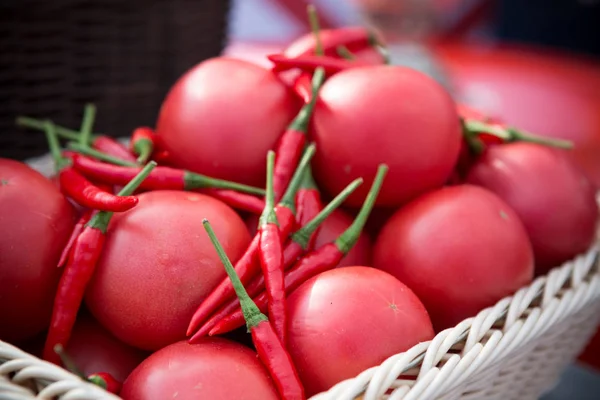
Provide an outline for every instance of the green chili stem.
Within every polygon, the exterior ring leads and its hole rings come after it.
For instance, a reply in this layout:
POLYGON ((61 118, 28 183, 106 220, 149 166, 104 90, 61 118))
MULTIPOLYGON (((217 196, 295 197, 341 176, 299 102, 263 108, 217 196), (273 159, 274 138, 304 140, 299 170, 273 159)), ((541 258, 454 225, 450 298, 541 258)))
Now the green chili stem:
MULTIPOLYGON (((45 130, 44 125, 44 120, 23 116, 21 116, 16 119, 16 124, 22 127, 26 127, 43 131, 45 130)), ((68 140, 75 141, 79 141, 80 134, 78 131, 66 128, 59 125, 55 125, 56 131, 57 136, 68 140)))
POLYGON ((265 193, 264 189, 233 182, 209 177, 188 171, 187 170, 184 174, 185 191, 187 190, 206 188, 222 189, 233 190, 245 193, 259 195, 264 195, 265 193))
POLYGON ((317 12, 316 7, 312 4, 307 5, 307 12, 310 25, 312 31, 315 37, 315 54, 319 56, 323 56, 324 54, 322 42, 320 36, 320 26, 317 12))
POLYGON ((44 127, 46 136, 50 152, 54 161, 55 167, 55 171, 58 172, 64 168, 70 165, 70 161, 61 155, 61 150, 60 145, 57 137, 54 124, 50 121, 44 121, 44 127))
POLYGON ((318 227, 322 224, 324 220, 330 216, 332 212, 336 210, 363 182, 363 178, 357 178, 352 182, 342 191, 328 204, 312 219, 292 235, 292 240, 297 243, 305 250, 308 246, 311 237, 318 227))
POLYGON ((359 239, 361 232, 365 225, 374 205, 382 185, 383 181, 388 170, 388 166, 384 164, 380 164, 376 175, 370 190, 357 216, 353 222, 337 239, 335 243, 338 248, 342 253, 347 254, 359 239))
POLYGON ((315 153, 316 147, 312 142, 304 151, 303 155, 299 162, 287 188, 280 202, 280 204, 288 208, 293 211, 295 211, 295 197, 304 179, 305 173, 310 167, 310 162, 315 153))
POLYGON ((235 270, 218 239, 208 220, 204 218, 203 225, 220 259, 224 266, 233 286, 240 303, 241 308, 249 331, 263 321, 267 321, 267 317, 262 313, 248 294, 235 270))
MULTIPOLYGON (((121 196, 128 196, 133 194, 133 193, 140 185, 157 165, 155 161, 150 161, 132 180, 128 182, 126 186, 122 188, 118 195, 121 196)), ((114 213, 107 211, 99 211, 93 215, 87 225, 92 228, 98 229, 105 233, 111 218, 114 213)))
POLYGON ((150 139, 142 138, 137 140, 134 144, 133 149, 136 155, 138 155, 137 162, 141 164, 145 164, 151 155, 153 151, 153 143, 150 139))
POLYGON ((55 353, 60 357, 62 363, 66 369, 79 377, 84 380, 88 380, 81 369, 79 369, 77 365, 73 359, 69 356, 64 348, 61 344, 55 344, 54 349, 55 353))
POLYGON ((107 383, 105 379, 100 376, 96 374, 93 374, 86 378, 87 381, 100 387, 105 390, 107 389, 107 383))
POLYGON ((336 47, 336 51, 339 56, 347 60, 353 61, 356 58, 349 49, 345 46, 341 45, 336 47))
POLYGON ((312 169, 310 165, 308 165, 305 170, 304 172, 302 181, 300 187, 306 189, 310 189, 318 191, 319 190, 312 173, 312 169))
POLYGON ((135 163, 117 158, 104 153, 89 147, 73 142, 69 142, 67 145, 68 148, 78 153, 109 163, 116 165, 132 167, 137 167, 139 166, 135 163))
POLYGON ((288 129, 304 133, 308 132, 310 121, 316 102, 318 92, 324 81, 325 76, 324 67, 318 67, 315 71, 312 78, 311 89, 312 93, 310 102, 303 105, 299 112, 291 123, 288 125, 288 129))
POLYGON ((274 173, 275 155, 275 151, 269 150, 267 154, 267 166, 266 185, 265 206, 262 214, 260 218, 260 224, 265 225, 270 223, 278 225, 278 221, 274 209, 275 203, 274 199, 273 178, 274 173))
POLYGON ((89 103, 85 105, 78 143, 83 146, 89 146, 90 144, 93 124, 94 124, 96 113, 96 105, 89 103))

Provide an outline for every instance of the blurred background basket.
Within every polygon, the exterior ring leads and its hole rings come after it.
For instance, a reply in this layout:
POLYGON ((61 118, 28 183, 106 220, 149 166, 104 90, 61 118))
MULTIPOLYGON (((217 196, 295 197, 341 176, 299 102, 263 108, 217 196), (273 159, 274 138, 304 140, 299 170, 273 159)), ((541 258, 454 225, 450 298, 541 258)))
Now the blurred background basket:
POLYGON ((95 131, 112 136, 128 136, 133 128, 144 124, 153 126, 162 100, 170 87, 181 74, 198 62, 220 54, 225 44, 230 0, 2 0, 0 6, 0 157, 23 159, 48 152, 45 137, 36 132, 15 128, 15 116, 20 115, 49 118, 67 127, 79 127, 84 102, 95 102, 98 108, 99 116, 95 131))

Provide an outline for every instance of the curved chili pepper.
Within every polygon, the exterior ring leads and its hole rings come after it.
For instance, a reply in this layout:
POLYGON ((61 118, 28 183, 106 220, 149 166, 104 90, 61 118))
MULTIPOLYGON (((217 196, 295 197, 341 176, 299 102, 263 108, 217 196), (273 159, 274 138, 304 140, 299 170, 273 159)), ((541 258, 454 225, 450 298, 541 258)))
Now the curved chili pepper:
POLYGON ((267 179, 265 202, 265 207, 260 219, 258 232, 260 236, 259 243, 259 253, 260 263, 265 282, 268 299, 268 304, 269 318, 279 339, 282 343, 286 343, 285 335, 286 323, 285 293, 283 260, 282 239, 280 235, 277 218, 274 209, 275 198, 273 185, 274 177, 275 153, 270 150, 267 155, 267 179))
MULTIPOLYGON (((295 214, 294 197, 299 187, 304 170, 308 166, 315 150, 315 145, 308 146, 284 195, 280 202, 275 208, 275 212, 279 226, 280 236, 284 241, 295 227, 295 214)), ((203 301, 198 307, 196 311, 193 315, 189 324, 186 335, 189 336, 220 306, 226 301, 234 297, 234 291, 230 281, 225 278, 203 301)), ((238 261, 235 266, 236 272, 242 281, 246 283, 256 276, 260 271, 260 258, 259 254, 260 236, 260 232, 257 232, 246 251, 238 261)), ((195 335, 188 341, 192 344, 201 336, 195 335)))
POLYGON ((293 92, 306 104, 311 103, 312 95, 312 77, 310 73, 306 72, 301 72, 298 76, 294 81, 292 87, 293 92))
MULTIPOLYGON (((167 167, 156 167, 139 188, 147 190, 189 190, 209 188, 234 190, 251 194, 263 195, 265 190, 237 183, 209 177, 184 170, 167 167)), ((91 179, 115 185, 123 185, 140 171, 141 167, 128 167, 108 164, 96 161, 79 155, 74 157, 73 162, 73 167, 91 179)))
POLYGON ((369 66, 373 64, 360 60, 351 61, 325 56, 314 56, 306 55, 290 58, 280 54, 273 54, 266 57, 274 64, 273 71, 278 72, 286 71, 292 69, 300 69, 301 71, 313 73, 317 68, 322 67, 327 76, 349 69, 364 66, 369 66))
POLYGON ((120 158, 115 157, 92 148, 85 146, 79 144, 74 142, 69 142, 66 147, 76 153, 88 156, 98 160, 115 165, 121 166, 132 167, 138 167, 138 164, 135 162, 126 161, 120 158))
POLYGON ((139 127, 134 130, 131 138, 130 145, 130 149, 132 153, 138 155, 137 162, 143 164, 149 159, 152 154, 154 150, 154 130, 149 127, 139 127))
POLYGON ((276 152, 276 158, 273 181, 275 199, 279 200, 285 189, 288 185, 303 151, 309 126, 310 120, 316 101, 316 95, 324 80, 324 74, 323 69, 319 68, 315 71, 312 81, 312 101, 304 105, 294 119, 288 126, 286 130, 281 137, 276 152))
MULTIPOLYGON (((387 165, 381 164, 378 169, 377 174, 370 190, 355 220, 335 241, 327 244, 301 258, 285 275, 285 290, 287 295, 307 280, 318 274, 331 269, 335 267, 357 242, 373 207, 388 169, 387 165)), ((239 308, 224 318, 209 331, 210 336, 232 331, 243 325, 243 314, 239 308)), ((253 299, 259 308, 264 312, 268 303, 268 296, 264 291, 253 299)))
POLYGON ((68 258, 71 249, 75 241, 79 235, 82 231, 84 227, 89 221, 94 211, 92 210, 86 210, 83 214, 78 221, 74 227, 70 237, 67 243, 62 252, 57 266, 60 267, 64 266, 68 258))
MULTIPOLYGON (((349 195, 353 193, 356 188, 362 184, 363 178, 358 178, 351 183, 341 192, 320 212, 310 221, 300 229, 293 234, 290 241, 285 248, 284 255, 284 270, 289 269, 303 252, 309 248, 309 244, 313 239, 318 228, 325 219, 346 200, 349 195)), ((195 337, 205 336, 219 321, 234 311, 239 305, 238 300, 234 298, 212 315, 202 326, 195 335, 195 337)), ((265 281, 264 276, 259 275, 248 284, 246 288, 250 296, 253 297, 263 291, 265 287, 265 281)))
POLYGON ((137 205, 138 201, 137 197, 131 196, 119 197, 98 188, 72 167, 71 162, 62 156, 60 150, 53 124, 47 121, 47 126, 46 135, 52 156, 53 156, 58 174, 61 190, 65 195, 71 198, 80 205, 94 210, 111 211, 126 211, 137 205))
POLYGON ((282 399, 291 400, 304 400, 304 390, 289 354, 285 349, 283 342, 279 339, 272 325, 264 314, 260 312, 244 288, 243 284, 217 238, 208 220, 204 219, 203 225, 224 266, 232 286, 241 304, 243 316, 259 357, 269 372, 282 399))
POLYGON ((260 215, 264 208, 264 201, 261 199, 255 196, 230 190, 220 189, 207 189, 200 191, 220 200, 231 207, 238 210, 249 212, 253 214, 260 215))
MULTIPOLYGON (((59 282, 58 290, 55 297, 50 325, 46 340, 43 354, 45 359, 57 364, 60 360, 54 350, 56 345, 60 344, 65 348, 70 337, 86 288, 93 274, 98 260, 102 252, 107 228, 113 213, 102 211, 95 214, 86 225, 73 244, 67 263, 59 282)), ((156 165, 157 163, 151 162, 119 192, 120 196, 131 195, 156 165)))
POLYGON ((108 136, 103 135, 99 135, 93 140, 92 147, 93 149, 105 154, 121 160, 126 162, 130 164, 136 164, 136 159, 130 152, 125 145, 118 141, 108 136))

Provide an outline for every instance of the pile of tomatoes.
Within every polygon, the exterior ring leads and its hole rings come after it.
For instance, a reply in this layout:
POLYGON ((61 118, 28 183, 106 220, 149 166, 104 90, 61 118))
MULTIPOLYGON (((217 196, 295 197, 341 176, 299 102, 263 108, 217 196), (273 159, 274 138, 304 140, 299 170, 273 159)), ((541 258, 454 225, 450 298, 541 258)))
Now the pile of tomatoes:
MULTIPOLYGON (((293 171, 305 144, 314 143, 316 149, 311 164, 314 180, 308 187, 324 206, 357 177, 365 182, 323 221, 294 265, 336 241, 352 225, 382 163, 388 168, 366 227, 340 262, 302 282, 286 295, 286 342, 279 343, 289 358, 307 397, 325 390, 473 315, 531 282, 533 278, 587 250, 594 238, 598 215, 594 186, 569 160, 565 141, 540 139, 455 102, 437 82, 415 70, 386 64, 381 38, 362 28, 340 28, 302 37, 275 58, 271 70, 241 60, 219 57, 203 61, 180 78, 165 98, 156 125, 147 138, 153 147, 147 155, 163 166, 264 188, 267 152, 274 149, 278 158, 286 146, 281 139, 301 109, 310 112, 306 135, 296 144, 293 171), (323 86, 313 84, 317 73, 325 73, 323 86)), ((202 225, 209 220, 228 258, 235 265, 249 249, 259 223, 258 214, 207 191, 149 190, 136 191, 137 204, 127 211, 114 213, 90 281, 85 284, 85 297, 64 348, 86 376, 108 374, 102 382, 126 399, 186 398, 229 399, 285 399, 275 369, 265 366, 245 329, 187 340, 191 317, 218 285, 229 282, 223 264, 202 225)), ((0 338, 39 355, 56 306, 55 298, 64 270, 56 266, 80 216, 87 211, 62 194, 59 185, 20 162, 0 159, 0 338)), ((292 207, 299 211, 294 227, 279 245, 285 249, 293 232, 302 228, 299 210, 305 206, 297 197, 292 207)), ((226 303, 224 299, 209 311, 198 327, 226 303)), ((115 194, 119 185, 104 181, 115 194)))

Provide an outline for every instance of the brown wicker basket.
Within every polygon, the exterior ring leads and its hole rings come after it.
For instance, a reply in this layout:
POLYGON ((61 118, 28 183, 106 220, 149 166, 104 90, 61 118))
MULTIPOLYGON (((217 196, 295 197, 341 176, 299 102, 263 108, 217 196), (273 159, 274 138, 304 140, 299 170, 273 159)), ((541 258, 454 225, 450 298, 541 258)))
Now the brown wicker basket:
POLYGON ((2 0, 0 4, 0 157, 23 159, 48 152, 44 136, 36 132, 15 128, 15 117, 22 114, 53 119, 63 125, 76 128, 80 122, 84 102, 95 102, 100 116, 94 131, 114 136, 127 136, 134 127, 144 124, 153 125, 162 100, 170 87, 181 74, 195 64, 207 58, 220 54, 225 44, 229 0, 2 0))

